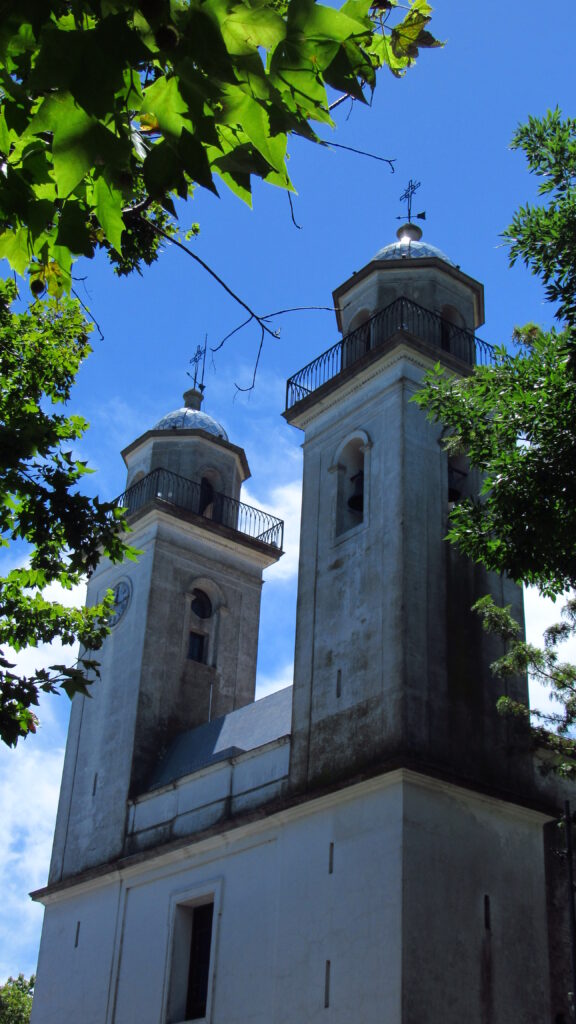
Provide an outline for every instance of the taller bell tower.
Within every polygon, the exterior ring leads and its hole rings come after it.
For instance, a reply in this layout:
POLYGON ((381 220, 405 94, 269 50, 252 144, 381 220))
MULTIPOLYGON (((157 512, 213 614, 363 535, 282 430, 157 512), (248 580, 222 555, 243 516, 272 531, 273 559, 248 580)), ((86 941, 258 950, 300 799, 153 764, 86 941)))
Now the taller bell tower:
MULTIPOLYGON (((496 712, 497 689, 488 666, 499 653, 497 643, 485 634, 471 607, 477 598, 491 592, 498 604, 510 604, 522 621, 521 591, 516 586, 462 559, 445 540, 451 504, 478 490, 480 482, 463 457, 449 460, 443 446, 442 427, 429 421, 413 399, 427 370, 439 361, 450 374, 465 375, 488 351, 473 335, 484 319, 483 288, 435 247, 422 241, 420 228, 409 223, 399 230, 397 241, 380 250, 366 266, 334 291, 334 301, 343 340, 289 380, 286 419, 304 431, 304 475, 295 672, 291 780, 296 789, 395 763, 444 772, 463 781, 514 791, 525 774, 525 759, 512 747, 508 724, 496 712)), ((526 700, 526 683, 520 679, 511 691, 515 699, 526 700)))

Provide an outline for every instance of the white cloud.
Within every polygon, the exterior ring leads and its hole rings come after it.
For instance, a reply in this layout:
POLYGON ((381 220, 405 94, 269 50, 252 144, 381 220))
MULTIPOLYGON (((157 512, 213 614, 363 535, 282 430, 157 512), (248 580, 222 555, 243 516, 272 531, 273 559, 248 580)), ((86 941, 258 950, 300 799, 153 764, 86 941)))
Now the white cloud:
MULTIPOLYGON (((535 588, 524 588, 524 603, 527 641, 537 646, 543 646, 543 630, 562 620, 561 612, 563 603, 561 599, 554 602, 550 599, 541 597, 535 588)), ((550 697, 550 691, 546 686, 530 681, 530 702, 532 707, 545 711, 555 710, 559 707, 550 697)), ((563 661, 576 662, 576 637, 573 637, 559 647, 559 655, 563 661)))
POLYGON ((0 832, 0 890, 2 894, 0 909, 0 982, 21 972, 28 975, 35 971, 44 909, 30 900, 29 892, 46 884, 64 753, 61 730, 55 730, 60 742, 51 750, 44 735, 32 736, 13 750, 0 747, 0 818, 2 825, 0 832))
POLYGON ((269 569, 266 573, 265 578, 272 582, 292 580, 297 576, 298 566, 300 531, 301 497, 302 488, 300 480, 296 480, 273 487, 262 499, 245 489, 243 493, 243 500, 247 503, 261 508, 284 521, 284 554, 280 561, 269 569))
MULTIPOLYGON (((46 884, 48 872, 64 752, 65 735, 70 704, 66 696, 43 695, 39 710, 40 726, 37 734, 20 741, 14 750, 0 744, 0 888, 2 895, 0 905, 0 983, 7 977, 22 972, 27 975, 35 972, 44 908, 30 900, 29 892, 46 884)), ((77 658, 77 650, 56 641, 50 645, 29 648, 17 653, 8 649, 6 655, 20 673, 26 674, 53 664, 71 663, 77 658)), ((45 596, 68 605, 83 604, 86 586, 81 585, 68 592, 54 583, 45 592, 45 596)))
POLYGON ((293 663, 289 662, 273 674, 261 676, 259 675, 256 693, 256 700, 260 699, 293 684, 293 663))

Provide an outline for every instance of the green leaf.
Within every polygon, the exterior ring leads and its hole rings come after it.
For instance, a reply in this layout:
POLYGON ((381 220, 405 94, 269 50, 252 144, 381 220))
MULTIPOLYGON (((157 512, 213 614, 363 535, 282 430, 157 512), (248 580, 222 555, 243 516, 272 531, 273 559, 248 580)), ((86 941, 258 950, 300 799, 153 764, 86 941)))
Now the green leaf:
POLYGON ((174 191, 184 198, 187 192, 187 184, 184 177, 182 163, 177 153, 167 141, 161 141, 153 146, 144 163, 143 170, 146 187, 153 198, 160 198, 166 193, 174 191))
POLYGON ((11 148, 12 134, 7 125, 4 111, 0 109, 0 151, 4 154, 8 154, 11 148))
POLYGON ((63 205, 62 211, 60 216, 56 241, 58 245, 68 248, 74 254, 92 257, 94 248, 86 222, 86 208, 78 202, 69 199, 63 205))
POLYGON ((361 20, 357 20, 338 10, 318 4, 312 0, 291 0, 288 12, 288 28, 290 37, 297 32, 301 32, 308 40, 315 39, 323 39, 332 42, 341 42, 355 36, 361 37, 366 35, 366 24, 361 20))
POLYGON ((5 230, 0 236, 0 258, 6 258, 19 275, 24 275, 30 259, 31 254, 28 245, 27 232, 22 226, 14 230, 5 230))
POLYGON ((196 138, 184 128, 179 142, 178 151, 182 160, 182 165, 186 172, 195 182, 208 189, 217 195, 217 190, 213 180, 210 164, 206 150, 196 138))
POLYGON ((92 135, 98 123, 76 104, 71 94, 50 95, 43 103, 36 116, 32 119, 29 130, 31 134, 49 131, 53 133, 53 153, 55 177, 60 197, 66 197, 71 193, 92 167, 94 155, 92 135))
POLYGON ((181 95, 176 77, 166 78, 161 76, 156 82, 145 90, 140 117, 144 115, 154 118, 160 132, 166 136, 179 137, 184 128, 192 129, 191 119, 187 103, 181 95))
POLYGON ((285 135, 271 137, 269 120, 264 107, 241 89, 230 85, 224 92, 224 113, 222 121, 231 125, 239 125, 247 137, 272 168, 279 172, 284 166, 286 146, 286 139, 285 135))
POLYGON ((93 199, 96 216, 104 231, 106 238, 115 249, 120 253, 122 236, 125 226, 122 214, 123 204, 123 198, 122 193, 110 186, 102 174, 93 184, 93 199))
POLYGON ((235 7, 221 23, 222 34, 229 53, 236 55, 249 54, 260 48, 271 49, 275 48, 286 35, 286 25, 283 19, 271 8, 263 4, 257 7, 252 7, 242 4, 235 7))

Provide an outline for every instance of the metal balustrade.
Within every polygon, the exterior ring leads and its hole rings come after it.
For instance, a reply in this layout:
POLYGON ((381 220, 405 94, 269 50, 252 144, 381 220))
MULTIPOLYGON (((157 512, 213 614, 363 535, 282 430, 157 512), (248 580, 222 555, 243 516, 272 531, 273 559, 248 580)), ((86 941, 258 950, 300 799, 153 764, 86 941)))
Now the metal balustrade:
POLYGON ((364 357, 368 353, 377 350, 395 335, 402 331, 413 335, 436 351, 449 353, 470 366, 488 364, 494 360, 494 348, 464 328, 458 326, 406 298, 399 298, 367 321, 295 374, 287 382, 286 406, 287 410, 364 357))
POLYGON ((116 499, 116 505, 126 509, 129 515, 134 513, 152 501, 192 513, 207 521, 224 526, 261 543, 281 550, 283 542, 283 521, 265 512, 217 492, 207 493, 200 483, 180 476, 164 469, 160 468, 153 471, 129 488, 116 499))

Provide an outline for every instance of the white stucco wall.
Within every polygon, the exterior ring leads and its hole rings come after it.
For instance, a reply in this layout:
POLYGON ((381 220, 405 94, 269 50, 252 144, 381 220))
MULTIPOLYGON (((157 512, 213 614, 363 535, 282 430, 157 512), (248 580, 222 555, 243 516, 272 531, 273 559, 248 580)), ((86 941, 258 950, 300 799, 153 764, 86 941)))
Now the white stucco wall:
POLYGON ((165 1024, 172 952, 171 932, 176 905, 213 893, 216 911, 212 951, 212 986, 206 1019, 212 1024, 405 1024, 481 1024, 540 1023, 548 1018, 547 961, 540 815, 400 770, 123 869, 121 875, 104 877, 48 897, 41 974, 31 1024, 58 1024, 81 1017, 83 1024, 165 1024), (489 997, 490 1015, 486 1017, 482 983, 486 988, 484 895, 490 893, 493 960, 489 997), (329 1004, 326 1008, 326 961, 330 962, 329 1004), (79 945, 73 945, 80 920, 79 945))

